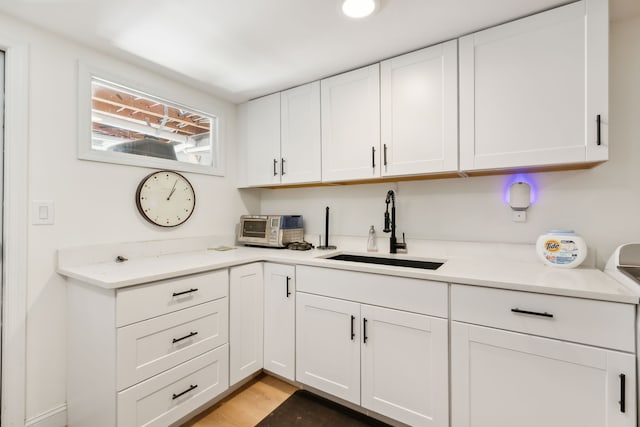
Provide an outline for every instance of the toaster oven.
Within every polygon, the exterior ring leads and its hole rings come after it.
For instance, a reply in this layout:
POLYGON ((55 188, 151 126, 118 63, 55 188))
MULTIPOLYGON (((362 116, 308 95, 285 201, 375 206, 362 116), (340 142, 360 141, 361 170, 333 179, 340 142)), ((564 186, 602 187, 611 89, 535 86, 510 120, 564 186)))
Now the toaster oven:
POLYGON ((238 242, 246 245, 282 248, 293 242, 301 242, 304 240, 303 219, 302 215, 241 215, 238 236, 238 242))

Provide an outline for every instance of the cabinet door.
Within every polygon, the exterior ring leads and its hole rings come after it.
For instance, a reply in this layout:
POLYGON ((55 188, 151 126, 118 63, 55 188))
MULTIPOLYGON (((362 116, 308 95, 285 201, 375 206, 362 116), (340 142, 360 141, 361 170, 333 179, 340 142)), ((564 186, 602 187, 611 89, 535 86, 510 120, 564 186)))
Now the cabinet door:
POLYGON ((279 375, 290 380, 295 380, 295 267, 287 265, 264 263, 264 369, 279 375))
POLYGON ((569 426, 592 427, 631 427, 636 425, 636 372, 635 355, 522 334, 452 322, 451 341, 451 369, 452 427, 540 427, 565 427, 569 426))
POLYGON ((338 181, 356 179, 365 179, 380 176, 380 112, 379 63, 332 77, 321 81, 322 181, 338 181))
POLYGON ((365 305, 361 305, 361 313, 363 325, 362 340, 362 406, 412 426, 448 426, 448 329, 447 320, 412 313, 365 305))
POLYGON ((352 302, 297 292, 296 299, 296 380, 300 382, 355 404, 360 404, 360 305, 352 302))
POLYGON ((281 97, 281 182, 289 184, 293 183, 316 182, 321 181, 321 152, 320 109, 320 83, 317 81, 282 92, 281 97))
POLYGON ((251 186, 279 184, 280 180, 280 112, 280 92, 250 101, 248 105, 247 156, 247 183, 251 186))
POLYGON ((607 159, 608 87, 608 16, 606 0, 585 0, 469 35, 460 39, 460 170, 475 170, 602 161, 607 159), (600 127, 596 121, 600 115, 600 127))
POLYGON ((382 176, 408 175, 452 171, 456 171, 458 166, 458 83, 457 42, 455 40, 381 62, 381 135, 383 159, 382 176))
POLYGON ((230 272, 230 296, 229 300, 230 308, 229 334, 230 350, 230 386, 258 371, 263 368, 263 272, 261 263, 255 263, 232 268, 230 272))

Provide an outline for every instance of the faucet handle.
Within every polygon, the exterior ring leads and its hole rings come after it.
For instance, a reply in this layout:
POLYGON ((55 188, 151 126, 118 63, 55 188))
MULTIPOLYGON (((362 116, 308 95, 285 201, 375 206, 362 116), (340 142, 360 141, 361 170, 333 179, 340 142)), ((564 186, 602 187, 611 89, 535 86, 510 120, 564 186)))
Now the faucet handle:
POLYGON ((402 243, 396 243, 396 249, 401 252, 403 253, 407 253, 408 252, 407 245, 405 239, 405 234, 403 231, 402 236, 402 243))

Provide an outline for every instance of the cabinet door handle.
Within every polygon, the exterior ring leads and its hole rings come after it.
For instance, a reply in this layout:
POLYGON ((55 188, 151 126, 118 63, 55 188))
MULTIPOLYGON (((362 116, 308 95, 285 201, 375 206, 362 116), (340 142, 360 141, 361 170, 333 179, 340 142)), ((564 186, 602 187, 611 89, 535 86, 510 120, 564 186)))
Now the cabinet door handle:
POLYGON ((387 164, 387 146, 385 143, 383 146, 383 160, 384 158, 383 164, 386 168, 387 164))
POLYGON ((354 327, 355 327, 354 323, 355 319, 355 316, 351 315, 351 340, 353 341, 355 337, 355 332, 354 327))
POLYGON ((515 313, 522 314, 532 315, 537 316, 551 318, 555 317, 554 316, 553 314, 545 312, 537 312, 519 309, 520 308, 512 308, 511 311, 515 313))
POLYGON ((286 276, 286 296, 288 299, 291 294, 290 290, 289 285, 291 278, 292 277, 286 276))
POLYGON ((174 292, 172 296, 174 297, 184 295, 193 293, 198 291, 198 288, 192 288, 190 289, 185 291, 179 292, 174 292))
POLYGON ((197 384, 195 385, 190 385, 190 387, 182 392, 177 394, 173 394, 172 400, 174 400, 195 389, 199 386, 197 384))
POLYGON ((601 144, 601 115, 598 114, 596 118, 597 128, 597 140, 596 142, 599 147, 601 144))
POLYGON ((180 338, 174 338, 172 341, 173 344, 184 340, 192 337, 198 334, 198 332, 190 332, 189 334, 180 338))
POLYGON ((371 147, 372 151, 372 167, 374 170, 376 166, 375 161, 375 147, 373 146, 371 147))
POLYGON ((620 412, 625 413, 626 411, 626 378, 625 374, 621 374, 619 375, 620 381, 620 399, 619 403, 620 407, 620 412))
POLYGON ((282 177, 285 173, 284 168, 285 159, 283 158, 281 158, 280 170, 282 177))
POLYGON ((367 334, 367 328, 366 330, 367 324, 367 319, 365 318, 363 318, 363 343, 365 343, 366 344, 368 339, 367 334))
POLYGON ((274 158, 273 161, 273 176, 277 176, 277 163, 278 163, 277 159, 274 158))

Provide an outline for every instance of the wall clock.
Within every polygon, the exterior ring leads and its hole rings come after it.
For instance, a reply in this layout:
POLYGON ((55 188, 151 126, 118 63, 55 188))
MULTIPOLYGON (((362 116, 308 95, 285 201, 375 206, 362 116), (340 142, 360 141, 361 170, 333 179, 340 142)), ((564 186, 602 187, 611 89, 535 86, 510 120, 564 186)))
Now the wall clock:
POLYGON ((161 170, 150 174, 141 180, 136 192, 136 204, 139 211, 146 220, 156 225, 164 227, 175 227, 187 221, 192 214, 195 206, 195 192, 190 182, 183 176, 177 172, 166 170, 161 170))

